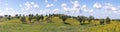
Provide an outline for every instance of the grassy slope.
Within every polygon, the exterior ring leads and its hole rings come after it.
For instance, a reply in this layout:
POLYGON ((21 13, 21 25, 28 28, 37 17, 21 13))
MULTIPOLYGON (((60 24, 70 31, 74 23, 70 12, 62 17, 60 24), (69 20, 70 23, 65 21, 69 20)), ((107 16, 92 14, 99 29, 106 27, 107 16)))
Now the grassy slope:
MULTIPOLYGON (((67 22, 70 23, 71 23, 71 25, 67 25, 62 23, 62 20, 58 19, 60 18, 54 17, 53 17, 52 21, 55 21, 52 23, 47 23, 44 21, 42 22, 38 21, 40 22, 36 22, 32 24, 21 24, 21 22, 17 19, 8 21, 0 22, 0 32, 120 32, 120 22, 112 22, 111 24, 103 25, 99 25, 98 21, 96 21, 94 22, 93 20, 92 24, 79 25, 79 22, 77 20, 69 18, 68 20, 67 18, 67 22), (97 26, 94 25, 95 23, 96 25, 97 26)), ((86 21, 86 23, 87 23, 87 22, 86 21)))

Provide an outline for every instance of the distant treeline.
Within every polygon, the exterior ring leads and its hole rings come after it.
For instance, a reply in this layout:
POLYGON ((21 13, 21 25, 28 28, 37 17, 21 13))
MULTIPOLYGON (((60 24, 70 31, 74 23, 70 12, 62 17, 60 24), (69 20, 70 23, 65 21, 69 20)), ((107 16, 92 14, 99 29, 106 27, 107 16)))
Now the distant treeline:
POLYGON ((19 19, 20 19, 20 20, 23 24, 27 24, 26 18, 28 18, 28 19, 30 23, 35 23, 31 21, 33 20, 31 19, 35 19, 35 21, 42 21, 46 16, 47 18, 46 17, 47 22, 51 23, 53 21, 49 20, 53 17, 58 17, 63 20, 64 25, 65 24, 70 24, 66 22, 66 19, 71 18, 78 20, 80 24, 85 24, 83 23, 87 20, 89 23, 93 20, 97 20, 100 21, 101 25, 102 24, 106 23, 109 24, 111 20, 114 21, 120 21, 120 19, 111 19, 108 17, 105 18, 107 19, 96 19, 92 16, 87 17, 85 16, 76 16, 78 17, 72 16, 61 14, 53 14, 45 15, 45 16, 37 14, 35 15, 31 14, 27 15, 16 14, 15 16, 8 15, 0 16, 0 18, 5 18, 6 20, 19 19))

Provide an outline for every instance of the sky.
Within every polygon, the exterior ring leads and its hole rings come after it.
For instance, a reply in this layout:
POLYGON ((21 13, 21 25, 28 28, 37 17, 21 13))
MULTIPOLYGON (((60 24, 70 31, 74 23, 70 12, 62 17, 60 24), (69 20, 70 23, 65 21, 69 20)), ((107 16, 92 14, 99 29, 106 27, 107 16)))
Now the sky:
POLYGON ((73 16, 88 16, 86 17, 90 16, 94 16, 96 18, 104 18, 109 17, 113 19, 120 19, 119 15, 120 17, 120 0, 0 0, 0 15, 9 15, 22 14, 26 15, 31 14, 40 14, 44 15, 53 14, 63 14, 73 16))

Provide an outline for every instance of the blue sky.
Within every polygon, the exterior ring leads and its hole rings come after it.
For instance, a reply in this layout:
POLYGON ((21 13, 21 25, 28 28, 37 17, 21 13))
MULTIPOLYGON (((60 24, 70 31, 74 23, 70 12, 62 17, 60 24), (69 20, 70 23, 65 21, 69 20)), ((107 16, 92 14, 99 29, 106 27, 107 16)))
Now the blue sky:
POLYGON ((96 18, 104 18, 109 17, 113 19, 120 19, 119 15, 120 17, 120 2, 119 4, 120 0, 0 0, 0 15, 2 15, 9 14, 7 15, 11 14, 9 15, 22 14, 26 14, 24 15, 33 14, 44 14, 42 15, 50 14, 54 14, 52 13, 57 14, 64 14, 72 16, 80 16, 78 15, 83 16, 94 16, 96 18))

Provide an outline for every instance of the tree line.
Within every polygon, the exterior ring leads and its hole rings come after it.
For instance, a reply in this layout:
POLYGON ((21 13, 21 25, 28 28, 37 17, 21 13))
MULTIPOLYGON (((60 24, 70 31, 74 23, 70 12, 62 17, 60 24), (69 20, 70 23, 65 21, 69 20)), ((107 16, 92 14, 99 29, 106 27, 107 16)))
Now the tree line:
MULTIPOLYGON (((43 16, 43 15, 36 14, 36 15, 31 14, 24 16, 26 15, 17 14, 13 17, 10 15, 8 15, 0 16, 0 18, 5 18, 6 20, 19 19, 23 24, 27 24, 26 18, 28 18, 28 19, 30 23, 35 23, 31 21, 34 19, 36 19, 33 21, 44 21, 42 20, 46 17, 44 16, 48 17, 46 19, 48 23, 52 23, 52 19, 51 21, 52 17, 60 17, 58 18, 62 19, 63 23, 66 24, 70 24, 66 22, 66 19, 71 18, 75 19, 79 21, 80 25, 84 24, 86 20, 90 23, 91 23, 91 21, 97 20, 92 16, 87 17, 85 16, 80 16, 74 17, 76 16, 70 16, 62 14, 51 14, 43 16)), ((105 19, 98 19, 100 24, 102 24, 100 25, 107 23, 105 24, 110 24, 111 23, 111 19, 108 17, 105 19)))

